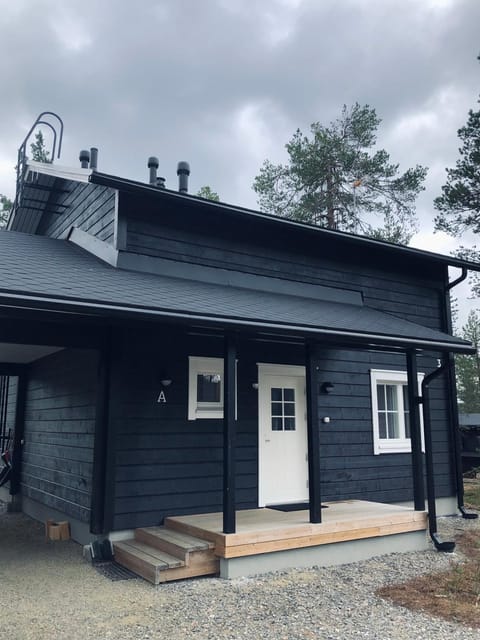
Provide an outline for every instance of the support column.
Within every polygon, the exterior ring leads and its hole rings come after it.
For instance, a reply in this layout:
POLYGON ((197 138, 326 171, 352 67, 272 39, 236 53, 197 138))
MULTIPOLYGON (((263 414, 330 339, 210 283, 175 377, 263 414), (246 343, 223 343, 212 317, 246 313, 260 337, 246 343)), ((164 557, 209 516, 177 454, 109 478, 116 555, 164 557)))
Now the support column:
POLYGON ((313 346, 307 342, 306 349, 306 391, 307 425, 308 461, 309 487, 309 501, 310 523, 321 523, 321 501, 320 478, 320 443, 318 409, 318 382, 315 375, 313 356, 313 346))
POLYGON ((407 360, 408 392, 408 400, 409 412, 412 461, 412 469, 414 500, 414 509, 420 511, 425 511, 425 497, 422 453, 421 438, 419 396, 418 387, 418 376, 416 356, 415 350, 408 350, 406 354, 407 360))
POLYGON ((99 351, 99 355, 97 379, 97 387, 94 442, 93 459, 92 486, 90 520, 90 532, 96 534, 105 534, 105 504, 106 470, 107 448, 109 421, 110 391, 111 351, 111 337, 109 333, 104 339, 104 343, 99 351))
POLYGON ((15 413, 15 424, 14 439, 12 461, 12 473, 10 479, 10 495, 14 496, 20 492, 22 456, 24 441, 25 415, 25 409, 27 385, 27 377, 26 368, 20 373, 18 373, 17 390, 15 413))
POLYGON ((236 346, 232 335, 226 334, 224 342, 224 386, 223 390, 224 410, 224 435, 223 458, 224 462, 223 475, 223 533, 235 533, 236 529, 235 496, 235 455, 236 441, 235 392, 236 346))

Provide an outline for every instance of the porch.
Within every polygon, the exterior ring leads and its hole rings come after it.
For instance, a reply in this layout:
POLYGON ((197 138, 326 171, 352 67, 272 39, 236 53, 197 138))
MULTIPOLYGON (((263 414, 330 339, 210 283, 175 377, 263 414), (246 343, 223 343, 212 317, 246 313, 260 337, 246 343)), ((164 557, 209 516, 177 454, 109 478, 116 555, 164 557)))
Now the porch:
MULTIPOLYGON (((322 510, 322 523, 310 523, 308 510, 288 511, 266 508, 237 511, 236 533, 223 533, 223 513, 216 513, 170 517, 165 519, 164 528, 154 527, 136 531, 136 540, 141 542, 138 549, 146 576, 157 575, 156 583, 203 574, 165 564, 163 575, 160 561, 165 562, 158 552, 162 550, 162 537, 166 541, 162 551, 171 551, 172 536, 176 533, 192 541, 204 541, 210 544, 211 554, 217 558, 217 564, 209 563, 204 574, 219 573, 224 578, 252 575, 274 570, 284 570, 294 567, 348 563, 388 553, 422 550, 427 548, 427 513, 401 506, 357 500, 324 503, 322 510), (152 543, 151 562, 157 565, 155 572, 148 565, 148 550, 145 546, 149 530, 152 543)), ((126 547, 120 542, 118 561, 134 571, 139 569, 139 558, 135 557, 135 542, 131 541, 131 556, 125 555, 126 547)))

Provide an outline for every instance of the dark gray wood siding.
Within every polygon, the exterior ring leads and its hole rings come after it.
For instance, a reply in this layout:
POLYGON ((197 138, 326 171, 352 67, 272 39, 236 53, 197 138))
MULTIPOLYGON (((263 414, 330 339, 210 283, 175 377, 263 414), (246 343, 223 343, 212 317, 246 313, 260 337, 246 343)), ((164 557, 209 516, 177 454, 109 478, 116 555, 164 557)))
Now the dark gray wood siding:
MULTIPOLYGON (((222 511, 223 446, 222 441, 223 422, 219 420, 187 420, 188 355, 222 357, 222 340, 174 333, 161 326, 153 334, 144 329, 132 332, 119 339, 115 353, 114 398, 119 399, 111 409, 115 444, 111 523, 114 530, 159 524, 168 515, 222 511), (161 387, 160 378, 166 371, 173 381, 165 391, 167 402, 161 405, 156 401, 161 387)), ((315 355, 315 370, 320 434, 321 490, 323 500, 361 499, 382 502, 411 501, 413 496, 411 455, 407 453, 374 455, 370 381, 370 369, 406 370, 405 355, 319 348, 315 355), (321 383, 327 380, 335 384, 334 392, 328 396, 319 392, 321 383), (320 422, 323 416, 330 416, 330 424, 320 422)), ((257 379, 257 362, 304 365, 304 349, 299 346, 242 340, 238 348, 238 376, 237 509, 258 507, 258 392, 251 388, 257 379)), ((437 496, 454 495, 453 475, 445 401, 444 382, 440 381, 431 390, 437 496)), ((429 373, 436 365, 434 354, 422 354, 418 360, 419 372, 429 373)))
POLYGON ((58 182, 61 192, 52 192, 47 211, 43 216, 37 230, 37 234, 58 238, 65 237, 72 226, 77 227, 104 241, 113 243, 114 227, 115 197, 115 190, 111 188, 87 183, 76 183, 59 180, 58 182))
MULTIPOLYGON (((327 380, 335 385, 334 391, 328 395, 319 393, 317 397, 319 416, 330 416, 330 424, 319 423, 320 439, 322 500, 362 499, 383 502, 398 502, 411 500, 413 495, 411 454, 407 453, 393 453, 373 455, 373 437, 370 374, 371 369, 406 371, 405 356, 378 352, 319 349, 316 362, 318 383, 327 380)), ((446 401, 446 380, 440 380, 431 386, 432 423, 437 497, 454 495, 453 469, 446 401)), ((427 374, 436 368, 436 357, 425 353, 418 356, 418 371, 427 374)))
MULTIPOLYGON (((270 235, 260 227, 254 233, 248 223, 221 225, 217 219, 216 225, 206 217, 203 223, 200 214, 196 217, 185 211, 179 210, 174 214, 168 209, 151 214, 146 204, 135 209, 130 205, 126 249, 132 253, 225 269, 307 283, 361 291, 366 305, 434 329, 441 329, 440 294, 443 281, 443 269, 439 268, 436 272, 426 265, 391 257, 381 252, 377 255, 371 250, 353 250, 334 244, 330 238, 306 239, 294 231, 286 230, 270 235)), ((128 210, 128 200, 122 207, 128 210)))
POLYGON ((23 450, 21 486, 22 494, 78 520, 88 523, 90 511, 91 485, 96 392, 95 394, 97 354, 92 351, 63 350, 33 363, 29 368, 25 418, 25 444, 23 450))
MULTIPOLYGON (((188 388, 188 355, 223 357, 222 340, 172 334, 160 327, 152 335, 144 330, 125 335, 116 351, 114 396, 119 402, 111 408, 116 445, 112 521, 114 530, 159 524, 168 515, 222 511, 223 455, 223 419, 206 419, 187 421, 188 388), (172 385, 164 390, 168 401, 164 404, 157 403, 162 370, 172 378, 172 385)), ((256 358, 280 362, 283 358, 292 363, 301 363, 298 349, 286 348, 283 353, 263 346, 253 349, 248 345, 242 345, 238 360, 237 481, 237 508, 255 508, 258 504, 258 392, 251 387, 257 376, 256 358)))

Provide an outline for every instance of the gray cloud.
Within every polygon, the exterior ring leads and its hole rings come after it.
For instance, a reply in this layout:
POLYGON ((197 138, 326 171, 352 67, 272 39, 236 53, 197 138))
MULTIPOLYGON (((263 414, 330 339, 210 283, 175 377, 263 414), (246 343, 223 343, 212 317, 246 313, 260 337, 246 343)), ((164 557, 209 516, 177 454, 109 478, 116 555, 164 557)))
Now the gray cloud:
POLYGON ((478 94, 480 2, 473 0, 267 0, 260 2, 233 0, 146 0, 136 3, 107 0, 0 0, 0 69, 4 96, 0 105, 0 192, 12 193, 16 149, 38 113, 46 108, 58 112, 65 120, 64 164, 76 164, 79 148, 98 145, 101 170, 137 179, 146 179, 146 157, 158 154, 170 188, 176 183, 175 163, 182 158, 191 161, 193 190, 209 183, 224 200, 255 207, 255 197, 250 187, 264 157, 280 162, 286 142, 298 126, 306 132, 312 121, 328 122, 337 116, 343 104, 356 101, 374 106, 383 120, 379 141, 404 168, 419 163, 432 167, 427 190, 418 203, 424 229, 432 229, 433 203, 444 179, 443 168, 454 164, 457 154, 456 129, 465 122, 468 109, 474 107, 478 94))

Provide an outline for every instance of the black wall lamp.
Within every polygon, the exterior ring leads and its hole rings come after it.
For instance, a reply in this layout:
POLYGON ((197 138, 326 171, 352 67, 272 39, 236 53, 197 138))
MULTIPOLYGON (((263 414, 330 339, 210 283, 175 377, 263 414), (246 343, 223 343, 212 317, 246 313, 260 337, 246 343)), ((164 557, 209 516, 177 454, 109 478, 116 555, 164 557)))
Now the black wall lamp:
POLYGON ((331 382, 323 382, 321 386, 321 392, 326 394, 330 394, 333 390, 334 388, 334 384, 331 382))
POLYGON ((171 385, 172 383, 172 379, 166 375, 162 375, 160 382, 163 387, 167 387, 171 385))

